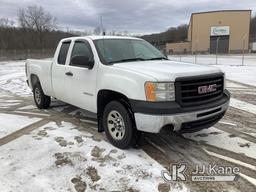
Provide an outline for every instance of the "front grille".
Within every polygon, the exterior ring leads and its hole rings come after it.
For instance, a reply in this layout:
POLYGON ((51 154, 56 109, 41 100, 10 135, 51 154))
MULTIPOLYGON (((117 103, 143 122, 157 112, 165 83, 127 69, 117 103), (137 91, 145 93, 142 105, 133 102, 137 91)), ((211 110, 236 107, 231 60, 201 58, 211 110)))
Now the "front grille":
POLYGON ((181 78, 177 78, 175 83, 176 95, 176 100, 180 105, 185 107, 188 106, 195 106, 212 102, 222 97, 223 96, 224 82, 224 75, 223 73, 219 73, 217 74, 207 75, 201 76, 187 77, 181 78), (216 90, 212 92, 205 93, 199 94, 198 89, 199 87, 204 86, 208 86, 210 85, 216 85, 216 90))

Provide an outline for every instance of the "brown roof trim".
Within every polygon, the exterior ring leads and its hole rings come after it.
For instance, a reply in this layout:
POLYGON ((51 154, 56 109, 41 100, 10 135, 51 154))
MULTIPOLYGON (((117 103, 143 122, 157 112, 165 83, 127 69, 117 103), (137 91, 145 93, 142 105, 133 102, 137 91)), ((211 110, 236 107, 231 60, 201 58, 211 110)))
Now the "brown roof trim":
POLYGON ((242 12, 246 11, 250 12, 253 10, 248 10, 250 9, 246 10, 218 10, 212 11, 198 12, 193 13, 190 15, 199 14, 211 13, 222 12, 242 12))

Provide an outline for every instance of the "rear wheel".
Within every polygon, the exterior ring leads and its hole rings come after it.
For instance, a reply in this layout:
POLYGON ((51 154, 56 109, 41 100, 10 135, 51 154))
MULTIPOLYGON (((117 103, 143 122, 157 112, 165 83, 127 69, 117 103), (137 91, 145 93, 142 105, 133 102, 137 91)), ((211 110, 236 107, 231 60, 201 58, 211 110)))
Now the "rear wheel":
POLYGON ((115 146, 119 148, 124 149, 128 148, 136 143, 137 135, 137 131, 135 127, 131 116, 129 112, 126 107, 119 102, 117 101, 111 101, 111 102, 107 104, 104 110, 103 115, 103 126, 107 137, 111 143, 115 146))
POLYGON ((43 91, 41 87, 40 83, 36 83, 34 86, 33 91, 34 100, 36 105, 39 109, 45 109, 49 108, 51 100, 51 98, 43 93, 43 91))

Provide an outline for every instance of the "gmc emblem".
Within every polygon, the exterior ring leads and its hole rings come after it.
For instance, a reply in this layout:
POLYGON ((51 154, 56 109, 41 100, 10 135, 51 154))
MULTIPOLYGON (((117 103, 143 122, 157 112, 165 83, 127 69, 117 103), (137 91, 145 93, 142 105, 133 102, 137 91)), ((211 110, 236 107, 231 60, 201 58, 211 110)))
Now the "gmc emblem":
POLYGON ((213 92, 217 90, 217 85, 216 84, 212 84, 210 85, 202 86, 198 87, 198 94, 203 94, 213 92))

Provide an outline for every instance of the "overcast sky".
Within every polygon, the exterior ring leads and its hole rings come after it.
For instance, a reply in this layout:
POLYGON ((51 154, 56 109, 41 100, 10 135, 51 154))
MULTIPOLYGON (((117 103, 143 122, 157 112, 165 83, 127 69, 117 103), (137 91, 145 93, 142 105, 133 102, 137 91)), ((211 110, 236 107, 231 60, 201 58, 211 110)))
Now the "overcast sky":
POLYGON ((249 9, 253 10, 253 14, 255 14, 256 8, 256 0, 0 0, 0 18, 7 17, 16 20, 17 11, 19 8, 31 5, 37 5, 41 6, 57 18, 59 26, 62 26, 64 30, 68 27, 70 29, 77 29, 81 30, 88 29, 92 29, 99 25, 100 21, 100 16, 102 16, 104 27, 108 30, 125 31, 139 33, 147 33, 163 31, 172 26, 176 26, 182 24, 188 24, 191 13, 196 12, 225 9, 249 9))

